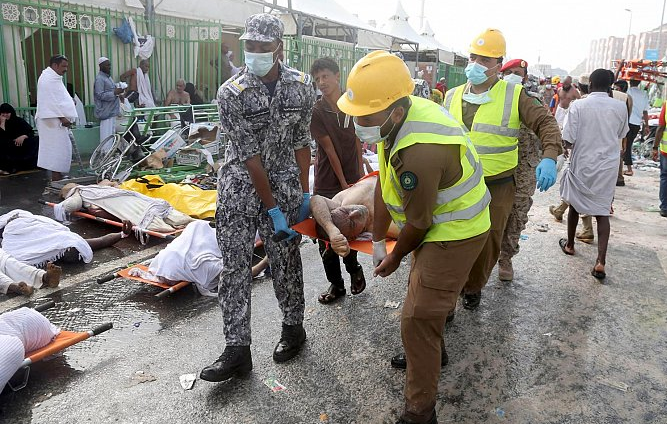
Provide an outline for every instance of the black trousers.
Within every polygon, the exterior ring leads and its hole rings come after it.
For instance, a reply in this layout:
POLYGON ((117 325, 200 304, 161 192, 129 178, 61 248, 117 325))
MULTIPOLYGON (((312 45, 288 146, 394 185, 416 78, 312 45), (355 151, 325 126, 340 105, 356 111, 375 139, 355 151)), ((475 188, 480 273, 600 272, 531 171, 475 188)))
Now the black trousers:
POLYGON ((626 136, 627 142, 627 146, 624 153, 623 157, 623 161, 625 165, 633 165, 632 156, 632 146, 635 139, 640 129, 640 125, 629 124, 629 130, 626 136))
MULTIPOLYGON (((339 288, 344 288, 344 282, 342 275, 340 264, 340 257, 335 253, 333 249, 327 247, 325 242, 319 240, 319 250, 327 279, 331 284, 339 288)), ((362 268, 357 259, 357 251, 351 249, 350 252, 347 256, 342 259, 346 270, 350 275, 362 268)))

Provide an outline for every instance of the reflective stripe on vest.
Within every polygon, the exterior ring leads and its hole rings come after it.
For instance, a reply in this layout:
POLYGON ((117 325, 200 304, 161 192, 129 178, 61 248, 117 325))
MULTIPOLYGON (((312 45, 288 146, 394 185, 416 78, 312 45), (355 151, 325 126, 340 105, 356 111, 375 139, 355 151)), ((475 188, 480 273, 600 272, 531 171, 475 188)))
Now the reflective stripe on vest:
MULTIPOLYGON (((518 137, 520 133, 520 125, 518 113, 518 107, 515 107, 520 91, 515 84, 507 83, 501 80, 496 83, 490 90, 491 98, 499 101, 480 105, 474 117, 470 134, 477 153, 481 155, 485 176, 493 176, 510 170, 518 165, 518 137), (504 94, 504 99, 501 104, 498 103, 504 94)), ((461 86, 448 91, 445 100, 445 106, 463 126, 462 97, 466 87, 461 86)))
POLYGON ((488 205, 491 198, 483 179, 483 166, 470 139, 452 116, 443 107, 437 108, 431 101, 411 97, 413 103, 390 151, 380 149, 380 182, 382 186, 382 194, 385 205, 396 225, 401 229, 405 226, 406 218, 402 202, 404 191, 400 185, 398 175, 391 164, 393 156, 403 149, 419 143, 464 146, 465 150, 461 152, 465 158, 459 156, 463 174, 454 186, 438 190, 432 216, 432 224, 421 242, 461 240, 479 235, 488 230, 490 226, 488 205))

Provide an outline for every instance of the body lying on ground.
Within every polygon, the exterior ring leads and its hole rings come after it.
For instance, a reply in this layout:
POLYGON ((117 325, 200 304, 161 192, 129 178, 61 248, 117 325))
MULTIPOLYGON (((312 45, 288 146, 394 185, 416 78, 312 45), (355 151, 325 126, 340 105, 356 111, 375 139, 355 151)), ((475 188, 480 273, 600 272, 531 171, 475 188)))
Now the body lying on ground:
MULTIPOLYGON (((334 251, 342 257, 349 253, 349 247, 348 240, 353 240, 360 237, 364 233, 372 233, 374 210, 374 192, 378 177, 376 174, 370 174, 352 186, 338 193, 331 199, 318 195, 312 196, 310 206, 312 215, 317 223, 318 236, 329 240, 334 251)), ((399 231, 397 227, 392 224, 387 235, 392 238, 397 238, 399 231)))
POLYGON ((64 221, 67 214, 86 208, 89 213, 101 217, 118 221, 128 220, 139 229, 167 233, 184 227, 194 219, 176 210, 165 200, 151 198, 142 194, 106 185, 78 185, 73 182, 65 185, 61 191, 61 195, 64 200, 54 207, 54 212, 57 220, 64 221))
MULTIPOLYGON (((184 281, 193 282, 202 295, 217 296, 218 278, 223 268, 222 255, 218 246, 215 229, 210 227, 206 221, 194 221, 187 225, 184 231, 152 260, 147 273, 132 270, 130 274, 149 280, 171 285, 184 281)), ((251 270, 254 278, 267 266, 268 262, 265 258, 251 270)))
POLYGON ((86 239, 73 232, 67 227, 50 218, 33 214, 25 210, 17 209, 0 216, 0 231, 2 235, 2 248, 15 259, 23 263, 39 267, 50 261, 62 260, 69 263, 81 261, 88 264, 92 261, 93 251, 113 245, 125 236, 130 234, 132 226, 129 221, 124 222, 123 232, 113 233, 98 238, 86 239), (39 239, 39 243, 34 242, 39 239))
POLYGON ((16 310, 0 314, 0 392, 17 371, 21 368, 26 353, 39 349, 51 343, 60 332, 59 328, 50 323, 48 319, 35 310, 24 307, 16 310))
POLYGON ((17 260, 4 250, 0 248, 0 294, 14 293, 27 296, 31 296, 35 288, 53 288, 58 286, 61 274, 61 268, 50 262, 46 264, 45 270, 34 267, 23 263, 17 260))

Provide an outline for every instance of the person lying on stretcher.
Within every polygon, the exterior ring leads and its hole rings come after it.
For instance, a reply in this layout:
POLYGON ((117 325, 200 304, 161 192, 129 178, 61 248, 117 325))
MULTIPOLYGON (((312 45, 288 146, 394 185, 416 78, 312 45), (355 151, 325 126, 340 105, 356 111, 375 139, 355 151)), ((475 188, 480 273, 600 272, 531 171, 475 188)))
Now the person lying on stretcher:
MULTIPOLYGON (((317 224, 316 229, 319 237, 329 241, 333 250, 340 256, 346 256, 350 250, 348 241, 356 239, 365 232, 372 233, 374 212, 374 192, 378 178, 377 174, 370 174, 354 185, 338 193, 331 199, 317 195, 312 196, 310 203, 311 213, 317 224)), ((397 238, 400 230, 392 223, 387 234, 388 237, 397 238)))

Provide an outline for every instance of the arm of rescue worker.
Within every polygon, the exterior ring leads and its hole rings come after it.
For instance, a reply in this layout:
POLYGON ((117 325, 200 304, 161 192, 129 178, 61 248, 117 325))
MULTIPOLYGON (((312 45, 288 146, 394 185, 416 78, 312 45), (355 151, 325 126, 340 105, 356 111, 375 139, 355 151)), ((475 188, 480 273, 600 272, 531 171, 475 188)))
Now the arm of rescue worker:
POLYGON ((302 107, 301 118, 295 126, 294 131, 293 147, 295 152, 295 157, 300 170, 300 180, 303 192, 310 193, 309 175, 309 171, 311 159, 310 143, 312 139, 310 128, 315 97, 313 86, 309 83, 303 85, 303 95, 304 97, 302 107))
POLYGON ((237 154, 240 161, 244 163, 247 169, 252 182, 261 201, 267 209, 272 209, 277 205, 270 187, 268 177, 261 160, 259 141, 255 132, 251 130, 250 125, 241 112, 242 108, 241 101, 231 93, 222 88, 218 96, 219 112, 222 130, 228 135, 228 139, 231 146, 237 154))
POLYGON ((391 216, 388 211, 382 197, 382 190, 380 178, 377 178, 374 194, 374 198, 373 235, 372 240, 376 243, 385 239, 392 220, 391 216))
POLYGON ((557 156, 562 153, 562 144, 561 133, 554 117, 546 110, 538 99, 530 97, 522 88, 518 104, 520 120, 538 136, 542 143, 543 155, 544 158, 550 158, 556 161, 557 156))
POLYGON ((347 256, 350 251, 349 244, 345 236, 344 237, 338 228, 332 221, 331 212, 330 211, 341 205, 332 200, 320 195, 314 195, 310 201, 310 210, 315 221, 324 229, 331 244, 332 249, 340 256, 347 256))
POLYGON ((385 277, 393 273, 399 266, 401 259, 417 248, 422 244, 425 235, 433 224, 433 214, 436 207, 438 191, 452 186, 462 178, 463 171, 460 161, 460 145, 415 144, 399 152, 401 165, 395 169, 402 191, 402 204, 406 218, 406 223, 399 234, 396 244, 393 249, 375 270, 374 274, 385 277))

